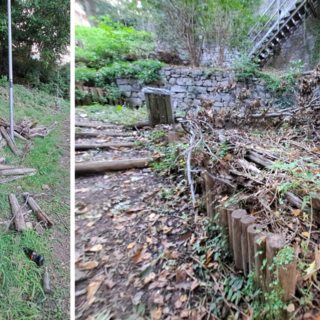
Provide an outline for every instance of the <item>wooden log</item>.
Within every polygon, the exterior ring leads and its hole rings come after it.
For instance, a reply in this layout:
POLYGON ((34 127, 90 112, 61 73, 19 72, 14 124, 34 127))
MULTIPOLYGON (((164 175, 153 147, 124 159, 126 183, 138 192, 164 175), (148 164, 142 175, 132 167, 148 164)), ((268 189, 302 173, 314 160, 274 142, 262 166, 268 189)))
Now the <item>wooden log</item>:
POLYGON ((76 144, 75 146, 75 150, 80 150, 95 149, 100 148, 100 149, 104 148, 108 148, 127 147, 136 147, 137 145, 136 143, 122 142, 115 142, 111 143, 95 144, 76 144))
POLYGON ((116 171, 135 168, 144 168, 149 166, 153 161, 148 158, 137 158, 133 159, 120 160, 106 161, 93 162, 83 163, 77 163, 75 166, 75 171, 77 174, 86 173, 95 173, 107 171, 116 171))
POLYGON ((274 279, 274 273, 276 269, 274 268, 268 268, 273 264, 273 260, 276 255, 277 255, 278 251, 284 247, 285 243, 285 239, 284 235, 280 234, 269 234, 266 239, 266 256, 267 260, 266 277, 266 289, 269 293, 273 290, 270 286, 274 279))
MULTIPOLYGON (((10 127, 10 123, 1 118, 0 119, 0 126, 2 126, 8 128, 10 127)), ((17 125, 14 124, 14 131, 16 131, 21 132, 23 128, 21 126, 17 125)))
POLYGON ((25 145, 21 159, 22 162, 25 158, 31 147, 32 143, 33 142, 29 142, 25 145))
POLYGON ((298 257, 294 256, 293 261, 283 266, 278 266, 278 277, 280 286, 284 289, 284 292, 282 298, 283 301, 286 302, 290 301, 295 295, 297 280, 297 258, 298 257))
MULTIPOLYGON (((302 204, 302 200, 297 196, 295 195, 291 192, 285 192, 284 194, 286 199, 288 200, 290 204, 299 209, 301 209, 302 204)), ((307 210, 308 208, 308 206, 304 206, 306 207, 303 209, 307 210)))
POLYGON ((266 289, 266 272, 267 266, 263 267, 264 263, 264 261, 266 258, 266 240, 267 234, 266 232, 262 232, 257 234, 254 236, 254 251, 255 271, 255 275, 258 287, 259 286, 265 293, 266 289))
POLYGON ((34 199, 31 197, 26 196, 28 204, 34 212, 39 220, 43 223, 44 227, 48 228, 52 227, 54 223, 50 220, 50 219, 43 211, 34 199))
POLYGON ((0 163, 0 170, 4 170, 18 168, 17 166, 11 165, 1 165, 0 163))
POLYGON ((214 198, 214 194, 213 196, 212 191, 214 184, 214 180, 206 173, 208 172, 205 172, 204 171, 203 176, 205 183, 205 199, 207 214, 210 219, 214 219, 215 215, 215 211, 213 202, 214 198))
POLYGON ((228 225, 229 227, 228 220, 227 209, 221 203, 221 206, 216 210, 219 214, 217 218, 218 222, 219 227, 220 225, 222 235, 227 237, 227 241, 229 244, 229 230, 228 225))
POLYGON ((12 151, 15 155, 19 156, 21 155, 21 151, 17 149, 17 148, 14 143, 11 139, 6 130, 4 127, 0 126, 0 131, 2 135, 7 142, 12 151))
POLYGON ((107 136, 118 137, 131 137, 129 136, 135 137, 130 133, 120 133, 108 131, 101 131, 99 132, 76 132, 75 135, 76 138, 87 137, 107 136))
POLYGON ((232 224, 233 244, 233 251, 234 255, 235 265, 237 269, 242 269, 243 267, 242 255, 241 240, 241 236, 242 228, 241 221, 242 217, 246 215, 247 214, 246 210, 240 209, 236 209, 238 210, 233 211, 231 216, 232 220, 232 224))
POLYGON ((260 233, 256 232, 262 229, 262 226, 258 224, 252 224, 248 226, 247 231, 248 249, 249 268, 249 272, 253 271, 254 270, 255 260, 254 241, 255 236, 260 233))
MULTIPOLYGON (((52 131, 54 130, 54 129, 58 124, 58 123, 56 120, 52 125, 43 130, 40 134, 37 134, 38 136, 45 137, 52 131)), ((30 137, 33 137, 32 133, 30 131, 30 137)))
POLYGON ((105 124, 90 122, 91 123, 85 122, 85 123, 77 121, 75 123, 75 127, 79 127, 96 128, 113 128, 117 127, 122 128, 123 126, 124 125, 114 124, 105 124))
POLYGON ((13 194, 9 194, 9 199, 13 216, 14 216, 14 221, 16 230, 19 231, 26 230, 26 226, 23 214, 20 206, 15 195, 13 194))
POLYGON ((255 216, 246 215, 248 216, 243 216, 241 219, 241 250, 242 254, 243 270, 245 276, 247 276, 249 272, 249 256, 248 241, 247 230, 249 225, 254 224, 255 220, 255 216))
POLYGON ((1 184, 17 180, 23 178, 35 175, 38 172, 33 172, 23 175, 11 176, 13 177, 5 178, 0 180, 0 184, 1 184))
POLYGON ((148 121, 143 121, 145 122, 140 122, 132 124, 125 125, 125 127, 134 128, 140 128, 148 126, 153 127, 156 125, 154 124, 153 124, 148 121))
POLYGON ((27 139, 22 136, 18 133, 14 131, 14 136, 24 141, 27 141, 27 139))
POLYGON ((36 173, 37 171, 37 169, 31 168, 16 168, 14 169, 1 170, 0 172, 0 176, 5 176, 22 175, 32 173, 36 173))
POLYGON ((256 163, 262 166, 262 167, 266 167, 272 165, 273 163, 274 162, 268 159, 262 155, 259 154, 255 152, 250 150, 250 152, 249 150, 245 156, 245 157, 249 159, 255 163, 256 163))
POLYGON ((233 205, 231 204, 226 207, 228 223, 229 229, 228 228, 229 238, 228 236, 229 243, 229 247, 233 255, 233 239, 232 222, 232 212, 236 210, 237 208, 233 205))

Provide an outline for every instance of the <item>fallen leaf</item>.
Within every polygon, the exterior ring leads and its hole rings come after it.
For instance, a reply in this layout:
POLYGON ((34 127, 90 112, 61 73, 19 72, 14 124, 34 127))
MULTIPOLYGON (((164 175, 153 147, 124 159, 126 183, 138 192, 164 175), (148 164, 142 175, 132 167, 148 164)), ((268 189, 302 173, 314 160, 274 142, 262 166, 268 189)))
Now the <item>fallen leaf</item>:
POLYGON ((295 209, 297 210, 292 210, 292 213, 294 216, 298 216, 303 212, 299 209, 295 209))
POLYGON ((124 225, 119 225, 121 224, 117 225, 114 227, 116 230, 122 230, 124 227, 124 225))
POLYGON ((135 206, 131 207, 124 211, 128 213, 140 211, 144 209, 145 207, 145 205, 140 205, 142 206, 135 206))
POLYGON ((153 297, 153 302, 156 304, 164 304, 164 298, 161 294, 157 293, 155 293, 153 297))
POLYGON ((230 154, 226 155, 223 159, 227 161, 228 161, 233 157, 231 156, 233 155, 230 154))
POLYGON ((165 239, 161 241, 161 243, 164 247, 166 249, 172 246, 175 246, 175 244, 167 242, 167 239, 165 239))
POLYGON ((182 302, 179 300, 178 299, 175 303, 175 308, 179 309, 182 305, 182 302))
POLYGON ((101 282, 93 282, 91 283, 86 287, 87 291, 86 299, 89 304, 91 304, 93 302, 92 299, 99 288, 101 284, 101 282))
POLYGON ((134 242, 130 243, 127 247, 129 249, 133 248, 134 247, 136 243, 134 242))
POLYGON ((81 270, 91 270, 97 267, 98 266, 98 262, 96 261, 89 261, 87 262, 82 264, 80 267, 81 270))
POLYGON ((182 302, 185 302, 187 299, 187 295, 182 295, 179 300, 182 302))
POLYGON ((95 223, 97 221, 93 221, 88 223, 87 224, 88 227, 92 227, 95 223))
POLYGON ((178 243, 187 241, 189 239, 192 237, 192 234, 190 233, 182 235, 181 235, 179 239, 178 238, 178 243))
POLYGON ((190 291, 192 291, 197 287, 199 286, 200 282, 197 278, 196 280, 195 280, 192 282, 190 291))
POLYGON ((171 258, 176 259, 179 257, 179 253, 177 251, 173 251, 171 254, 171 258))
POLYGON ((90 248, 85 249, 85 251, 98 252, 102 250, 103 248, 104 247, 100 244, 96 244, 98 245, 95 245, 90 248))
POLYGON ((310 150, 312 151, 310 152, 316 152, 320 151, 320 149, 319 148, 315 148, 310 150))
POLYGON ((164 281, 156 281, 152 283, 149 285, 148 290, 151 290, 157 288, 162 288, 166 286, 168 282, 166 280, 164 281))
POLYGON ((141 291, 137 293, 136 294, 132 299, 132 301, 133 305, 137 305, 140 301, 144 293, 145 292, 141 291))
POLYGON ((294 312, 295 311, 295 307, 293 303, 289 304, 287 308, 287 312, 294 312))
POLYGON ((309 237, 309 233, 307 232, 302 232, 301 234, 305 237, 309 238, 307 237, 309 237))
POLYGON ((148 283, 152 280, 155 279, 156 276, 155 273, 151 272, 148 276, 143 279, 143 283, 144 285, 148 283))
POLYGON ((112 289, 113 288, 115 284, 112 280, 113 279, 108 279, 103 282, 103 283, 108 286, 109 289, 112 289))
POLYGON ((186 272, 183 270, 179 269, 177 270, 176 271, 176 282, 177 284, 182 282, 182 281, 186 279, 186 272))
POLYGON ((169 233, 172 229, 172 227, 168 227, 166 226, 160 229, 166 234, 169 233))
POLYGON ((162 309, 157 309, 159 310, 154 310, 152 313, 152 320, 159 320, 161 318, 162 314, 162 309))
POLYGON ((80 188, 82 189, 77 189, 76 188, 75 193, 84 193, 90 190, 87 188, 80 188))
POLYGON ((143 256, 144 252, 145 254, 146 249, 142 248, 144 249, 140 249, 137 254, 133 256, 134 262, 134 264, 138 264, 141 260, 142 262, 143 256))
POLYGON ((182 310, 180 314, 180 317, 183 318, 188 318, 189 316, 189 310, 182 310))
POLYGON ((312 273, 315 269, 316 271, 316 261, 315 261, 313 262, 312 262, 306 270, 305 269, 306 275, 303 276, 303 279, 306 280, 310 279, 310 280, 315 277, 316 280, 316 273, 312 273), (311 273, 313 274, 310 274, 311 273))
POLYGON ((150 244, 152 244, 153 243, 152 238, 147 237, 146 242, 150 244))
POLYGON ((152 257, 151 253, 147 253, 149 252, 145 253, 144 253, 142 257, 143 260, 151 260, 151 255, 152 257))

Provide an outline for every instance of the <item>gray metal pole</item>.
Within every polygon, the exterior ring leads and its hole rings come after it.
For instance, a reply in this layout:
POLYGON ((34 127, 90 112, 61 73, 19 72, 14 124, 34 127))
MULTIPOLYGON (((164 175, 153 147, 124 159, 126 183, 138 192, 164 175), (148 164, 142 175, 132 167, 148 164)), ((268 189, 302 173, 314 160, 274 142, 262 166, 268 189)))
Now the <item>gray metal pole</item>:
POLYGON ((12 40, 11 19, 11 0, 7 0, 8 12, 8 44, 9 64, 9 98, 10 118, 10 136, 12 140, 13 142, 14 140, 14 130, 13 109, 13 80, 12 59, 12 40))

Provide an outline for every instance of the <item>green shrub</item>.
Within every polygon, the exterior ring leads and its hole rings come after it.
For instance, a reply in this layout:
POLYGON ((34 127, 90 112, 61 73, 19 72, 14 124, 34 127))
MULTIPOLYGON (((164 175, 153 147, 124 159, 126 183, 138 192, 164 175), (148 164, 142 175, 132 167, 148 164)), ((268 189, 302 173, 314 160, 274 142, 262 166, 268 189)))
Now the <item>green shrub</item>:
POLYGON ((83 81, 87 82, 94 81, 96 76, 96 72, 97 72, 95 69, 86 67, 77 67, 79 68, 75 68, 75 81, 83 81))

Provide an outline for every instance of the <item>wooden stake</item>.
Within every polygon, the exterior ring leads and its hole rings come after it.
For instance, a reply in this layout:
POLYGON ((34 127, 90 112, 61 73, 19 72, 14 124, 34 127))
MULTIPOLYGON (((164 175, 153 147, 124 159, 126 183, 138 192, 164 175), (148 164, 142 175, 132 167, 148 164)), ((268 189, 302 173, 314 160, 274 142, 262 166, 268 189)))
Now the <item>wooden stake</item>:
POLYGON ((33 198, 29 196, 27 199, 29 205, 36 215, 39 220, 43 222, 44 227, 51 228, 53 225, 54 224, 50 219, 43 211, 37 203, 33 198))
POLYGON ((218 225, 219 225, 221 229, 222 235, 227 236, 227 240, 229 244, 229 240, 228 219, 227 210, 224 206, 222 202, 221 205, 217 210, 217 211, 219 214, 217 220, 218 218, 218 225))
POLYGON ((244 275, 247 276, 249 272, 249 256, 248 241, 247 232, 248 226, 254 223, 255 221, 255 217, 253 216, 248 215, 241 218, 241 229, 242 227, 241 234, 241 249, 242 253, 243 269, 244 275))
POLYGON ((203 178, 204 176, 205 186, 205 198, 207 213, 208 217, 212 219, 214 218, 215 214, 214 203, 213 205, 214 196, 212 193, 213 186, 214 184, 214 180, 205 172, 204 171, 203 178))
POLYGON ((241 218, 247 214, 246 210, 240 209, 239 209, 232 212, 232 223, 233 243, 233 249, 234 255, 235 265, 237 269, 242 269, 243 267, 242 255, 241 240, 241 235, 242 229, 241 222, 241 218))
POLYGON ((7 142, 12 151, 15 155, 19 156, 21 155, 21 151, 17 149, 17 148, 14 143, 11 139, 6 130, 4 127, 0 126, 0 131, 2 135, 7 142))
POLYGON ((33 142, 29 142, 25 145, 21 159, 22 162, 25 158, 31 147, 32 143, 33 142))
POLYGON ((75 166, 75 171, 77 174, 86 173, 94 173, 108 171, 116 171, 135 168, 144 168, 149 166, 151 162, 153 161, 148 158, 138 158, 134 159, 119 160, 107 161, 92 162, 84 163, 77 163, 75 166))
POLYGON ((288 264, 284 265, 284 269, 282 266, 278 266, 278 274, 279 282, 281 286, 284 290, 284 293, 282 298, 284 302, 287 302, 292 299, 292 298, 295 294, 296 287, 297 281, 297 259, 298 258, 294 257, 292 262, 288 264))
POLYGON ((229 230, 228 229, 229 235, 229 247, 232 253, 233 253, 233 239, 232 222, 232 212, 236 210, 237 208, 233 205, 231 204, 226 207, 227 215, 229 230))
POLYGON ((260 233, 255 235, 254 240, 255 271, 255 275, 257 282, 258 286, 265 292, 266 291, 266 287, 265 283, 266 279, 266 272, 267 266, 265 265, 263 269, 264 261, 266 258, 266 239, 267 233, 263 232, 260 233))
POLYGON ((255 256, 254 247, 254 239, 257 234, 258 234, 257 231, 258 230, 262 229, 262 226, 258 224, 252 224, 248 226, 247 231, 248 249, 249 267, 249 272, 250 272, 255 269, 254 268, 255 263, 255 259, 254 254, 255 256))
POLYGON ((16 230, 19 231, 26 230, 26 226, 23 214, 20 206, 15 195, 13 194, 9 194, 9 199, 13 216, 14 216, 14 221, 16 230))
POLYGON ((280 234, 270 234, 267 236, 266 243, 266 256, 267 260, 266 277, 266 290, 271 293, 272 289, 270 286, 274 279, 274 274, 275 268, 269 269, 269 267, 273 264, 273 260, 276 255, 277 255, 278 251, 284 247, 285 243, 285 239, 284 235, 280 234))

